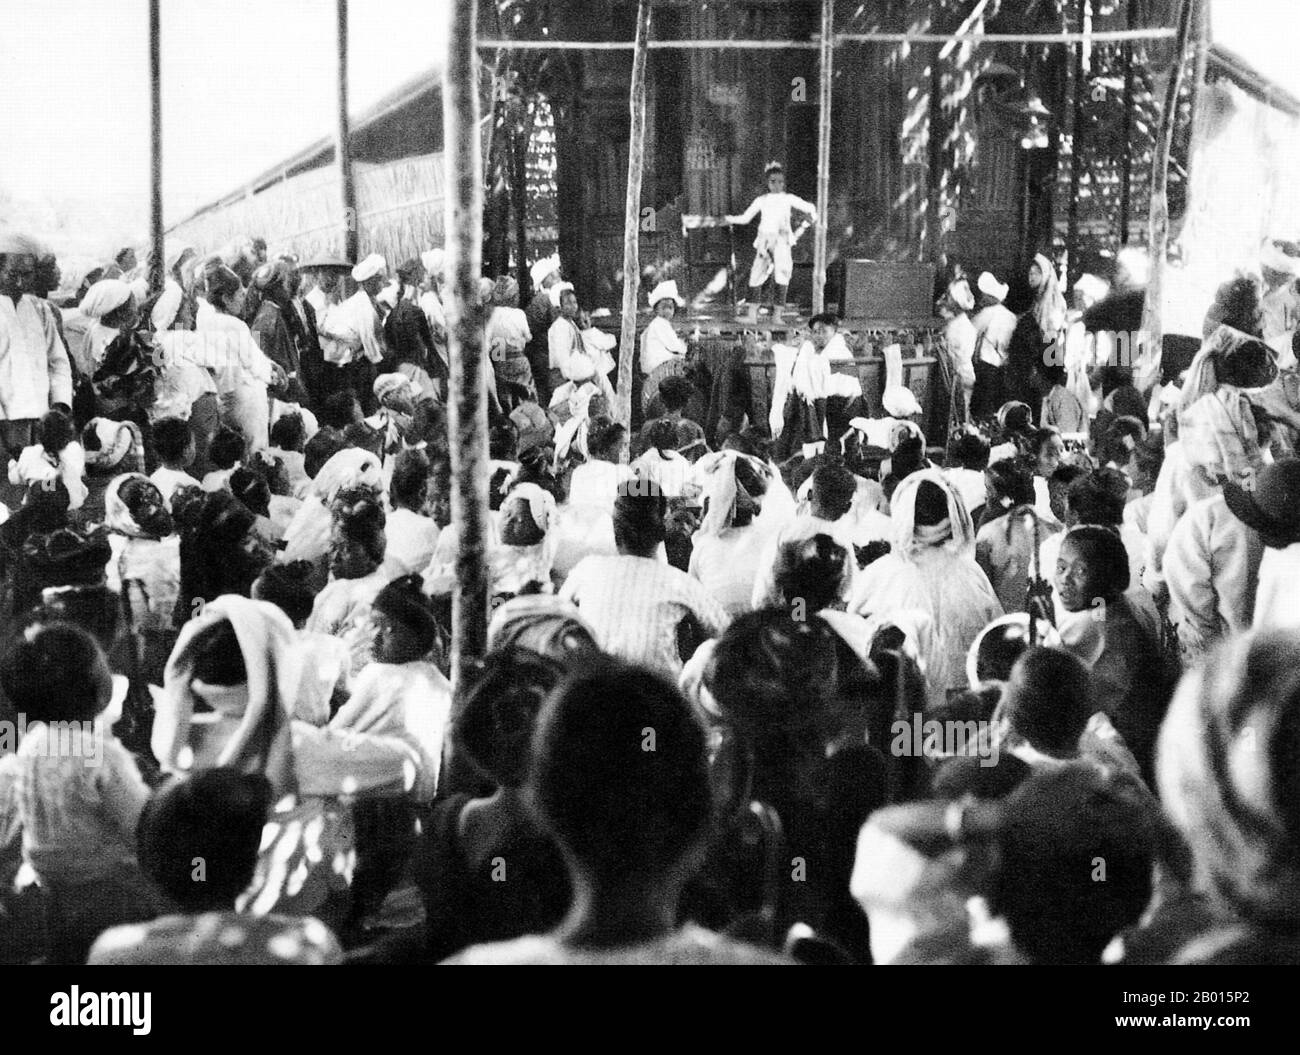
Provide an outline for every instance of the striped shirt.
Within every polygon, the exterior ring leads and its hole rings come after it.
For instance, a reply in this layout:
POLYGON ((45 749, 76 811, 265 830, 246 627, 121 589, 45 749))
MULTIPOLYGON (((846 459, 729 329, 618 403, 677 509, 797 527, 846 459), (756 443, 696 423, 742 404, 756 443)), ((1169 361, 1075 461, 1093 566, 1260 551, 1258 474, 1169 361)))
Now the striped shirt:
POLYGON ((595 632, 598 645, 607 653, 675 677, 684 665, 677 646, 677 626, 687 615, 695 619, 704 635, 720 635, 729 621, 724 609, 699 581, 661 561, 635 556, 594 555, 583 558, 569 575, 560 591, 560 597, 574 602, 595 632))

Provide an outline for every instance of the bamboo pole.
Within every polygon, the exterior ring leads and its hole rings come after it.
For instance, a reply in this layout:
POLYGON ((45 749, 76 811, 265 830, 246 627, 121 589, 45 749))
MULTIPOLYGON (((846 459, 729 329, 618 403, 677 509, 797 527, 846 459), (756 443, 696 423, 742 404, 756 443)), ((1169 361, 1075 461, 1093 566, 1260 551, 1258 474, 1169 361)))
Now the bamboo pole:
POLYGON ((1148 342, 1135 373, 1135 383, 1139 390, 1146 390, 1158 377, 1163 339, 1162 314, 1163 286, 1167 255, 1169 222, 1167 189, 1169 159, 1177 116, 1177 104, 1197 0, 1181 0, 1177 35, 1174 46, 1173 61, 1161 114, 1155 153, 1152 162, 1149 226, 1149 247, 1151 267, 1144 308, 1143 330, 1148 342))
POLYGON ((151 182, 150 215, 151 257, 148 272, 148 283, 151 294, 161 292, 165 280, 163 210, 162 203, 162 142, 160 32, 160 0, 149 0, 149 62, 151 109, 151 182))
MULTIPOLYGON (((1030 33, 987 33, 866 32, 836 34, 833 43, 925 43, 986 44, 1019 43, 1038 45, 1079 43, 1086 39, 1083 33, 1034 34, 1030 33)), ((821 49, 820 41, 782 40, 753 40, 738 38, 649 41, 648 50, 768 50, 821 49)), ((482 49, 549 51, 604 51, 635 50, 635 43, 626 41, 516 40, 497 38, 480 41, 477 46, 482 49)), ((1086 35, 1087 40, 1097 43, 1171 39, 1176 32, 1173 28, 1158 27, 1149 29, 1100 31, 1086 35)))
POLYGON ((487 396, 484 383, 483 319, 477 296, 482 259, 483 171, 479 127, 480 104, 475 44, 477 0, 453 0, 447 57, 443 75, 443 112, 447 193, 445 207, 448 288, 452 294, 447 305, 450 370, 449 426, 452 438, 450 453, 452 476, 451 515, 459 533, 452 615, 452 681, 458 695, 466 690, 470 666, 485 654, 489 603, 488 548, 487 396))
MULTIPOLYGON (((1132 164, 1133 150, 1132 145, 1134 93, 1134 44, 1130 41, 1124 44, 1123 128, 1123 140, 1125 148, 1121 164, 1120 211, 1120 246, 1127 246, 1130 240, 1130 227, 1132 164)), ((1136 0, 1126 0, 1126 17, 1130 29, 1136 24, 1136 0)))
POLYGON ((358 260, 358 229, 355 188, 350 153, 349 105, 348 100, 348 0, 336 0, 337 82, 337 117, 336 158, 339 171, 344 232, 344 258, 353 263, 358 260))
MULTIPOLYGON (((1075 51, 1071 129, 1070 190, 1067 206, 1067 234, 1066 239, 1067 261, 1066 285, 1067 291, 1072 292, 1080 273, 1078 261, 1079 235, 1079 192, 1081 176, 1081 157, 1085 126, 1084 101, 1084 45, 1078 45, 1075 51)), ((1088 18, 1088 0, 1078 0, 1077 12, 1081 29, 1088 18)))
POLYGON ((645 141, 646 111, 646 59, 652 7, 649 0, 638 0, 638 15, 630 94, 630 112, 631 124, 625 214, 623 276, 624 282, 616 398, 616 420, 631 429, 631 392, 636 344, 636 332, 640 274, 639 253, 640 207, 645 141))
POLYGON ((812 309, 814 314, 823 313, 827 259, 831 121, 832 113, 834 6, 833 0, 822 0, 819 78, 818 169, 816 206, 817 210, 814 240, 812 286, 812 309))

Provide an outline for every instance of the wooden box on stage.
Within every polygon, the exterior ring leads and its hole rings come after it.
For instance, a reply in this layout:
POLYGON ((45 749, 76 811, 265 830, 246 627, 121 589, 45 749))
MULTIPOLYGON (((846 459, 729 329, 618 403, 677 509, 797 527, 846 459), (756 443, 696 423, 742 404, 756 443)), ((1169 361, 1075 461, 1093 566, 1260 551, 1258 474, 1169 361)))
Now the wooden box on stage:
POLYGON ((846 260, 830 267, 827 303, 838 303, 840 316, 851 319, 906 320, 930 318, 934 314, 933 291, 935 271, 933 265, 860 260, 846 260))

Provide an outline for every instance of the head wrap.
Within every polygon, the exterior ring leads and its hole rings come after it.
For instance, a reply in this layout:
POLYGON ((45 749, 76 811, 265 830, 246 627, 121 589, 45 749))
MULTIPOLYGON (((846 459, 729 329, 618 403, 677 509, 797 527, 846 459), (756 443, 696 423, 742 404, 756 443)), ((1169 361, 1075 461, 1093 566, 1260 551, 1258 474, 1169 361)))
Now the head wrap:
POLYGON ((544 281, 552 274, 560 270, 561 262, 557 253, 532 263, 529 271, 531 282, 535 290, 539 289, 544 281))
POLYGON ((517 280, 509 275, 503 275, 496 280, 494 292, 494 303, 501 305, 506 305, 519 294, 519 286, 517 280))
POLYGON ((109 314, 126 303, 132 295, 131 287, 127 283, 117 279, 104 279, 92 285, 81 302, 80 311, 87 317, 99 319, 109 314))
POLYGON ((144 537, 148 534, 136 521, 121 494, 122 488, 128 481, 139 480, 149 483, 149 478, 142 473, 134 472, 120 475, 112 480, 105 492, 105 526, 117 533, 129 537, 144 537))
POLYGON ((370 254, 352 268, 351 275, 354 281, 362 282, 385 272, 387 268, 386 259, 380 254, 370 254))
POLYGON ((441 248, 434 248, 420 253, 420 260, 427 272, 432 276, 441 278, 445 266, 446 256, 445 250, 441 248))
POLYGON ((1188 368, 1181 391, 1179 406, 1180 413, 1186 411, 1203 396, 1216 391, 1219 386, 1219 368, 1230 357, 1246 347, 1263 342, 1258 338, 1229 326, 1220 324, 1203 342, 1188 368))
POLYGON ((992 273, 985 271, 980 274, 977 284, 980 291, 1000 302, 1004 301, 1009 291, 1009 286, 1005 283, 999 282, 992 273))
POLYGON ((556 518, 556 506, 554 495, 535 484, 523 483, 514 486, 504 500, 503 505, 520 499, 527 503, 531 518, 543 535, 539 542, 526 546, 512 546, 501 542, 496 548, 491 558, 493 588, 496 593, 517 593, 530 583, 541 583, 548 593, 551 586, 551 572, 558 543, 558 533, 553 530, 556 518))
POLYGON ((891 500, 892 518, 894 525, 893 551, 907 559, 913 559, 921 550, 941 545, 955 553, 967 552, 974 544, 974 531, 972 521, 958 493, 938 469, 927 469, 910 474, 900 483, 891 500), (923 481, 929 481, 942 491, 947 501, 948 516, 940 525, 920 526, 915 524, 915 506, 917 489, 923 481))
POLYGON ((1292 632, 1255 632, 1228 639, 1208 662, 1184 676, 1161 728, 1157 751, 1156 778, 1165 810, 1187 839, 1194 857, 1208 882, 1212 898, 1239 918, 1271 930, 1300 931, 1300 858, 1295 827, 1296 803, 1286 801, 1282 767, 1293 761, 1279 746, 1291 739, 1300 698, 1300 639, 1292 632))
POLYGON ((562 281, 554 284, 547 291, 548 297, 553 308, 559 309, 562 296, 565 291, 573 291, 574 287, 572 283, 562 281))
POLYGON ((161 331, 169 329, 176 318, 184 299, 184 292, 180 285, 172 278, 168 277, 165 282, 163 290, 155 302, 150 315, 151 321, 155 331, 161 331))
POLYGON ((118 466, 133 452, 141 451, 143 447, 139 426, 132 422, 121 422, 103 418, 95 418, 87 426, 88 430, 92 427, 100 442, 100 450, 86 450, 86 467, 103 471, 118 466))
POLYGON ((543 655, 562 658, 567 652, 564 637, 574 633, 585 635, 589 641, 595 642, 595 633, 572 602, 547 594, 514 597, 497 608, 491 619, 488 630, 488 649, 493 650, 513 647, 529 649, 543 655))
POLYGON ((702 499, 707 501, 707 508, 698 530, 705 535, 716 536, 731 526, 737 501, 743 495, 748 495, 735 476, 736 463, 742 459, 748 461, 758 473, 766 478, 772 475, 769 467, 759 459, 731 449, 706 454, 696 463, 693 473, 694 479, 702 488, 702 499))
POLYGON ((948 296, 956 306, 964 311, 969 311, 975 307, 974 297, 968 280, 964 275, 950 283, 947 289, 948 296))
POLYGON ((412 385, 411 379, 404 374, 399 372, 380 374, 374 381, 373 390, 376 397, 382 402, 385 397, 391 396, 404 390, 409 391, 412 385))
POLYGON ((366 487, 378 489, 383 484, 382 470, 379 458, 371 452, 360 448, 346 448, 333 455, 321 468, 311 485, 311 493, 327 505, 332 502, 338 491, 345 488, 366 487))
POLYGON ((208 602, 199 614, 185 622, 165 669, 163 689, 151 687, 156 707, 151 747, 165 770, 189 770, 195 759, 190 737, 196 701, 213 704, 237 724, 223 743, 213 745, 213 757, 203 759, 208 765, 225 766, 266 775, 278 797, 297 791, 290 722, 303 679, 302 651, 289 618, 275 605, 234 595, 225 595, 208 602), (196 658, 194 642, 201 633, 222 622, 230 622, 247 670, 247 692, 228 713, 220 705, 232 695, 219 699, 207 694, 192 676, 196 658))

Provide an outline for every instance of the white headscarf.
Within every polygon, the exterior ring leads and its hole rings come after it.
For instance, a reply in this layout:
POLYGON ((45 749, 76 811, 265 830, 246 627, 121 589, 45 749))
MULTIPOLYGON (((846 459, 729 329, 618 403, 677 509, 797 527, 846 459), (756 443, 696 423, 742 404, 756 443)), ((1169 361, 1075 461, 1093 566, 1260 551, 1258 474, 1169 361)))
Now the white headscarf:
POLYGON ((227 717, 238 723, 223 743, 215 745, 216 752, 209 764, 265 774, 278 796, 297 791, 290 722, 302 681, 302 655, 294 628, 286 615, 275 605, 228 594, 207 603, 201 613, 185 623, 166 666, 163 689, 153 688, 155 715, 151 745, 164 769, 188 770, 193 762, 191 731, 196 699, 213 705, 227 717), (232 624, 247 671, 246 692, 224 694, 223 700, 215 700, 209 688, 194 683, 195 639, 202 632, 223 621, 232 624))
POLYGON ((967 552, 973 547, 975 534, 972 521, 957 491, 938 469, 928 469, 912 473, 899 484, 890 502, 894 529, 893 548, 896 553, 909 560, 925 549, 939 545, 955 553, 967 552), (916 492, 923 481, 929 481, 942 490, 947 500, 948 517, 945 524, 933 528, 917 527, 915 520, 916 492))
POLYGON ((1053 338, 1066 325, 1067 305, 1060 291, 1057 273, 1050 260, 1044 254, 1037 254, 1033 260, 1044 277, 1043 285, 1036 291, 1032 311, 1042 333, 1044 339, 1053 338))
POLYGON ((551 573, 559 537, 553 529, 556 522, 557 506, 552 494, 535 484, 523 483, 513 486, 501 505, 521 499, 527 502, 531 518, 544 535, 539 542, 528 546, 512 546, 500 542, 492 556, 493 590, 500 593, 517 593, 531 582, 540 582, 548 591, 551 584, 551 573))
MULTIPOLYGON (((772 474, 768 465, 755 457, 728 449, 707 454, 700 458, 694 468, 694 481, 702 488, 702 499, 707 500, 707 508, 699 529, 700 534, 716 536, 731 526, 738 489, 735 472, 737 462, 742 459, 747 460, 762 477, 770 478, 772 474)), ((757 502, 762 496, 754 496, 757 502)))

